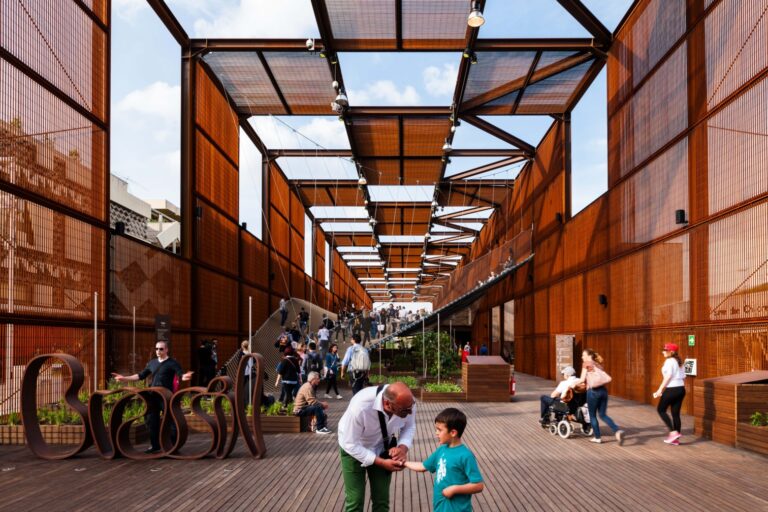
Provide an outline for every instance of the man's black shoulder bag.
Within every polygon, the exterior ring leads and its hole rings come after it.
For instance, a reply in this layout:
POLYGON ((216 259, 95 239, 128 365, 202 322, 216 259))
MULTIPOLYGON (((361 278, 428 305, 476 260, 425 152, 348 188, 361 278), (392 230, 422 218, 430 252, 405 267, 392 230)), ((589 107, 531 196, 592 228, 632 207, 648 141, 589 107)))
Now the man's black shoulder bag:
MULTIPOLYGON (((397 441, 394 435, 390 437, 387 432, 385 413, 377 410, 379 419, 380 427, 384 444, 384 448, 379 455, 382 459, 390 459, 389 450, 397 446, 397 441)), ((383 391, 384 384, 380 384, 377 388, 376 396, 383 391)))

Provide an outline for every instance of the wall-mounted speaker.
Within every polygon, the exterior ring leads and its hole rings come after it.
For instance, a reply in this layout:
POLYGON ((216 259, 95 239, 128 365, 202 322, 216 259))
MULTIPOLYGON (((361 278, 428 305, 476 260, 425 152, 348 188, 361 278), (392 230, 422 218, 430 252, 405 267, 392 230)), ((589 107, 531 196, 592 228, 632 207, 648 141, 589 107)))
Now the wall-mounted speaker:
POLYGON ((196 206, 194 211, 195 213, 195 217, 198 218, 202 218, 203 214, 203 210, 202 206, 196 206))
POLYGON ((603 294, 601 294, 598 296, 599 304, 605 307, 607 307, 608 303, 608 300, 607 295, 603 294))
POLYGON ((120 221, 116 222, 115 221, 114 230, 115 234, 120 235, 124 235, 126 227, 124 222, 120 221))
POLYGON ((688 222, 686 218, 686 214, 685 210, 681 209, 679 209, 675 211, 675 216, 676 224, 687 224, 688 222))

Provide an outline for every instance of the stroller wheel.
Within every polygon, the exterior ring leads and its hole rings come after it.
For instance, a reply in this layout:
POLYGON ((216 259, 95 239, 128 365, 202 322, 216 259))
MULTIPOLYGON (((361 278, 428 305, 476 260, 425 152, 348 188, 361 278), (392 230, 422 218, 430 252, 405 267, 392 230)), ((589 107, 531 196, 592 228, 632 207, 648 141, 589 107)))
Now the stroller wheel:
POLYGON ((583 435, 587 436, 591 436, 592 434, 592 428, 590 424, 586 424, 581 426, 581 431, 583 435))
POLYGON ((569 421, 563 420, 558 423, 557 428, 557 432, 561 438, 565 439, 569 438, 573 431, 573 429, 569 421))
POLYGON ((557 433, 557 425, 553 423, 549 425, 549 433, 553 435, 556 435, 557 433))

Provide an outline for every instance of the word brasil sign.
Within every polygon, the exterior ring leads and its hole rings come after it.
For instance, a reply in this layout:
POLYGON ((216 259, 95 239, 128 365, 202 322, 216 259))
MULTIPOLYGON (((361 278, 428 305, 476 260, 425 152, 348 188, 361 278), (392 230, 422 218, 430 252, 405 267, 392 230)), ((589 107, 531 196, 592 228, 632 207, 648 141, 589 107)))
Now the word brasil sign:
POLYGON ((135 388, 127 387, 116 390, 98 390, 91 394, 87 406, 78 399, 78 392, 84 381, 84 369, 79 360, 73 356, 64 354, 48 354, 34 357, 28 364, 22 380, 21 413, 28 446, 36 456, 48 460, 65 459, 82 452, 94 444, 100 455, 107 460, 119 457, 141 460, 165 457, 190 460, 203 458, 212 453, 219 459, 229 457, 241 431, 250 454, 257 458, 265 457, 266 451, 260 421, 260 413, 263 382, 261 378, 253 379, 252 399, 253 415, 246 416, 245 367, 252 358, 255 375, 263 376, 263 357, 259 354, 245 354, 240 361, 235 382, 227 376, 214 378, 207 387, 192 387, 181 389, 174 393, 163 387, 135 388), (61 361, 69 368, 72 378, 64 396, 65 401, 82 419, 84 430, 82 442, 69 451, 53 448, 43 438, 37 416, 37 380, 43 365, 53 359, 61 361), (144 418, 138 417, 123 420, 124 410, 136 396, 146 404, 146 413, 164 411, 160 428, 161 452, 146 454, 136 448, 130 441, 131 424, 144 418), (188 437, 188 428, 181 405, 183 396, 188 394, 192 395, 192 411, 207 424, 211 432, 211 444, 192 453, 181 450, 188 437), (125 393, 114 405, 109 417, 109 428, 105 425, 103 412, 104 398, 115 393, 125 393), (229 401, 235 419, 229 432, 223 403, 229 401), (201 406, 202 398, 210 398, 213 403, 214 416, 208 415, 201 406), (171 425, 175 425, 176 437, 174 441, 171 425))

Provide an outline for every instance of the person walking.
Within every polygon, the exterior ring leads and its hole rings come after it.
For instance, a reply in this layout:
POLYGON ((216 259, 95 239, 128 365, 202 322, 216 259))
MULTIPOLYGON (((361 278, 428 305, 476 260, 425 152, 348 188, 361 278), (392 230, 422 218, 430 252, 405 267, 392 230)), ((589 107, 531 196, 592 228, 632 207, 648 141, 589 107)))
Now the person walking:
POLYGON ((280 396, 279 400, 283 403, 283 407, 287 407, 287 404, 292 401, 300 380, 300 363, 295 355, 292 347, 287 347, 283 353, 283 360, 277 365, 277 376, 275 386, 276 387, 282 383, 280 396))
POLYGON ((657 412, 669 430, 668 436, 664 439, 665 443, 676 446, 680 445, 681 431, 681 424, 680 413, 682 404, 686 394, 684 382, 685 374, 682 361, 678 353, 679 347, 673 343, 666 343, 662 351, 665 361, 661 369, 662 381, 657 391, 653 393, 653 398, 661 398, 657 407, 657 412), (667 413, 667 409, 671 409, 671 419, 667 413))
POLYGON ((324 398, 331 398, 330 392, 333 387, 335 393, 336 399, 343 399, 338 390, 337 383, 337 379, 340 363, 338 352, 338 345, 335 343, 330 346, 329 352, 326 356, 325 361, 325 376, 327 384, 324 398))
POLYGON ((344 378, 345 371, 348 371, 351 379, 351 386, 353 395, 362 390, 366 383, 371 364, 368 350, 361 345, 361 339, 359 333, 352 336, 353 344, 347 351, 341 365, 341 378, 344 378))
MULTIPOLYGON (((330 338, 331 334, 330 330, 327 326, 327 322, 323 322, 318 330, 317 334, 318 340, 318 349, 321 356, 324 361, 326 356, 328 352, 330 342, 330 338)), ((331 323, 332 321, 329 319, 331 323)))
MULTIPOLYGON (((193 371, 183 373, 181 367, 177 361, 169 355, 168 343, 164 341, 156 341, 155 346, 156 358, 149 361, 145 368, 139 373, 127 376, 116 373, 111 373, 117 382, 127 382, 143 380, 152 375, 151 387, 163 387, 174 393, 174 382, 177 377, 182 381, 190 381, 193 371)), ((144 454, 154 454, 161 451, 160 438, 161 413, 163 413, 163 401, 161 397, 153 393, 147 403, 147 412, 145 421, 150 434, 150 447, 145 450, 144 454)))
POLYGON ((603 369, 603 358, 592 349, 587 348, 582 354, 583 366, 581 376, 577 384, 586 383, 587 387, 587 404, 594 438, 589 441, 600 444, 602 442, 598 419, 598 414, 614 433, 619 446, 623 445, 625 432, 607 415, 608 393, 605 386, 611 379, 603 369))
POLYGON ((370 343, 371 339, 371 329, 373 324, 373 320, 371 314, 365 309, 361 314, 361 328, 363 337, 362 338, 362 345, 365 346, 366 342, 370 343))
POLYGON ((403 471, 416 429, 415 416, 415 400, 409 388, 401 381, 392 384, 366 388, 353 397, 338 426, 338 437, 341 469, 344 483, 345 501, 343 511, 348 512, 359 512, 365 510, 365 497, 366 477, 369 483, 372 512, 385 512, 389 510, 389 490, 392 472, 403 471))
POLYGON ((287 297, 285 298, 281 298, 280 301, 279 306, 281 317, 280 325, 281 327, 285 326, 286 321, 288 316, 288 312, 287 307, 288 299, 287 297))

